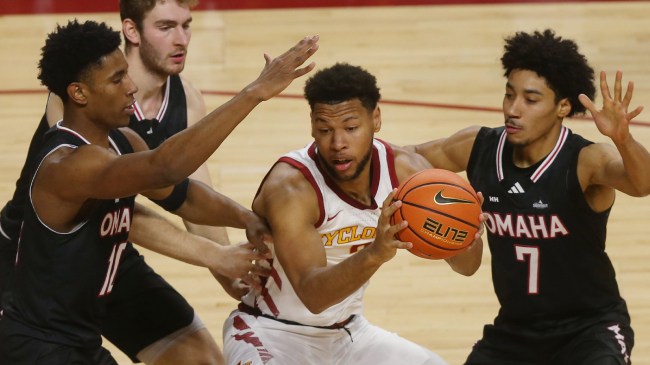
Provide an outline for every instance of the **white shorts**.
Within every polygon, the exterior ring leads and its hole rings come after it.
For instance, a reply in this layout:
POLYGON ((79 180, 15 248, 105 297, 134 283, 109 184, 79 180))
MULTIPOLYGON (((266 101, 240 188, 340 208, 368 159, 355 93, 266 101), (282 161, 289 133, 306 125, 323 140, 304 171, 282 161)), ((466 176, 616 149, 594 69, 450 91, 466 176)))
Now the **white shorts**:
POLYGON ((363 316, 357 316, 343 329, 325 329, 306 326, 286 324, 272 319, 250 315, 236 310, 229 317, 224 324, 223 337, 225 359, 227 365, 350 365, 382 365, 448 365, 438 355, 412 342, 369 323, 363 316))

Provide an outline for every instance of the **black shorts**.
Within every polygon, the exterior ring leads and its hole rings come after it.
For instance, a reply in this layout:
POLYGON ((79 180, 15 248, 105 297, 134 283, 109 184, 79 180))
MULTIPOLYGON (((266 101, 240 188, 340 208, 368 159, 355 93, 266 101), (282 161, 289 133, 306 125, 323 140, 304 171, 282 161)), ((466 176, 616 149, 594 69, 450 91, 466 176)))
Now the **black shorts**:
POLYGON ((476 343, 464 365, 601 365, 627 365, 631 364, 630 356, 634 342, 634 333, 630 325, 628 316, 624 314, 608 313, 598 320, 592 319, 564 325, 542 331, 533 329, 529 326, 514 325, 500 322, 494 325, 486 325, 484 329, 483 338, 476 343))
MULTIPOLYGON (((123 254, 113 291, 109 299, 106 316, 101 329, 102 335, 128 356, 134 362, 139 362, 136 354, 146 347, 191 324, 194 317, 194 310, 186 300, 168 283, 148 266, 143 258, 133 246, 129 244, 123 254)), ((13 271, 16 253, 16 245, 0 234, 0 297, 8 298, 11 294, 10 290, 4 290, 10 283, 9 277, 13 271)))
POLYGON ((190 325, 194 317, 194 310, 184 298, 168 283, 148 266, 141 255, 129 244, 126 249, 116 279, 116 283, 108 301, 107 315, 102 326, 102 335, 128 356, 135 362, 139 362, 136 356, 142 349, 186 326, 190 325))
POLYGON ((19 364, 42 365, 118 365, 116 361, 111 356, 110 352, 100 346, 89 348, 82 348, 65 345, 58 343, 48 342, 37 338, 37 337, 24 334, 26 328, 19 325, 6 317, 0 320, 0 364, 19 364))

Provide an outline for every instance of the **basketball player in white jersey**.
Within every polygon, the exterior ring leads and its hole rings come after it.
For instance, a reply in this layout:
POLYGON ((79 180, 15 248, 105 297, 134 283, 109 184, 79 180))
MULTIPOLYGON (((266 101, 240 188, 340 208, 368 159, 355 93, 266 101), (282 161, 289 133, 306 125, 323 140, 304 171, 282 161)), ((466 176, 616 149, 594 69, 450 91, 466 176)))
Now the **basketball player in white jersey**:
MULTIPOLYGON (((396 365, 447 364, 438 355, 416 344, 369 323, 363 316, 363 295, 371 276, 400 249, 411 248, 411 243, 397 241, 393 235, 407 226, 405 222, 392 226, 388 221, 402 202, 392 202, 394 190, 401 181, 417 171, 432 167, 421 156, 398 148, 373 137, 381 128, 381 114, 377 103, 380 97, 375 77, 362 68, 345 64, 338 64, 317 73, 306 82, 305 95, 310 105, 313 142, 301 150, 291 152, 280 158, 265 178, 253 203, 253 210, 268 221, 274 236, 272 270, 271 275, 263 280, 263 291, 249 293, 224 324, 224 353, 227 364, 271 365, 340 364, 396 365)), ((481 230, 468 250, 447 260, 452 269, 463 275, 472 275, 480 266, 482 251, 481 230)))

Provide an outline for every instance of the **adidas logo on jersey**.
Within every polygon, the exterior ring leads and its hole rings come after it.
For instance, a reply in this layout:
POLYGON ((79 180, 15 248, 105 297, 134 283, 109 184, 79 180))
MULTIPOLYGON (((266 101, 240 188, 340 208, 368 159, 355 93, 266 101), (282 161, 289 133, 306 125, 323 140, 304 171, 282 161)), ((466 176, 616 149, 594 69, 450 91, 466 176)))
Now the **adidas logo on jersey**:
POLYGON ((525 192, 521 185, 517 182, 508 190, 508 193, 513 194, 520 194, 525 192))

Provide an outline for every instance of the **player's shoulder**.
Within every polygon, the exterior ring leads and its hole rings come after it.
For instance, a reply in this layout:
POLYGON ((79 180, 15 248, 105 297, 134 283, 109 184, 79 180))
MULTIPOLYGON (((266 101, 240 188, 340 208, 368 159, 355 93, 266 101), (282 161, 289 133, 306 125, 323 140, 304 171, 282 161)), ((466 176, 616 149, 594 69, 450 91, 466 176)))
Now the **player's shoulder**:
POLYGON ((612 144, 597 142, 599 143, 592 143, 584 145, 579 151, 579 165, 586 165, 601 166, 604 164, 608 163, 613 159, 620 159, 620 155, 617 149, 612 144))
POLYGON ((318 216, 311 217, 311 213, 307 214, 307 212, 313 212, 317 215, 318 199, 318 194, 312 180, 305 176, 302 171, 294 166, 279 160, 271 169, 264 179, 254 200, 253 205, 253 209, 256 213, 266 216, 272 212, 276 212, 282 210, 290 209, 294 212, 300 211, 310 216, 309 218, 306 216, 301 218, 316 220, 318 216))
POLYGON ((418 171, 431 168, 433 167, 425 157, 417 153, 411 148, 389 144, 393 151, 395 171, 397 175, 398 181, 402 181, 409 176, 418 171))
POLYGON ((144 151, 149 150, 149 147, 140 135, 129 127, 124 127, 117 129, 117 133, 121 133, 133 150, 135 152, 144 151))
POLYGON ((186 95, 188 98, 193 97, 193 98, 200 97, 202 98, 202 94, 199 88, 198 88, 187 78, 181 75, 178 75, 180 79, 184 91, 185 91, 186 95))
POLYGON ((206 109, 204 100, 201 91, 196 87, 188 79, 184 77, 179 75, 185 94, 188 117, 188 125, 192 125, 203 117, 204 117, 206 113, 206 109))
POLYGON ((264 185, 276 192, 282 192, 289 193, 293 191, 303 190, 307 188, 311 189, 311 185, 308 180, 308 178, 305 174, 306 168, 302 169, 288 163, 282 161, 278 161, 274 165, 267 176, 264 182, 264 185))

